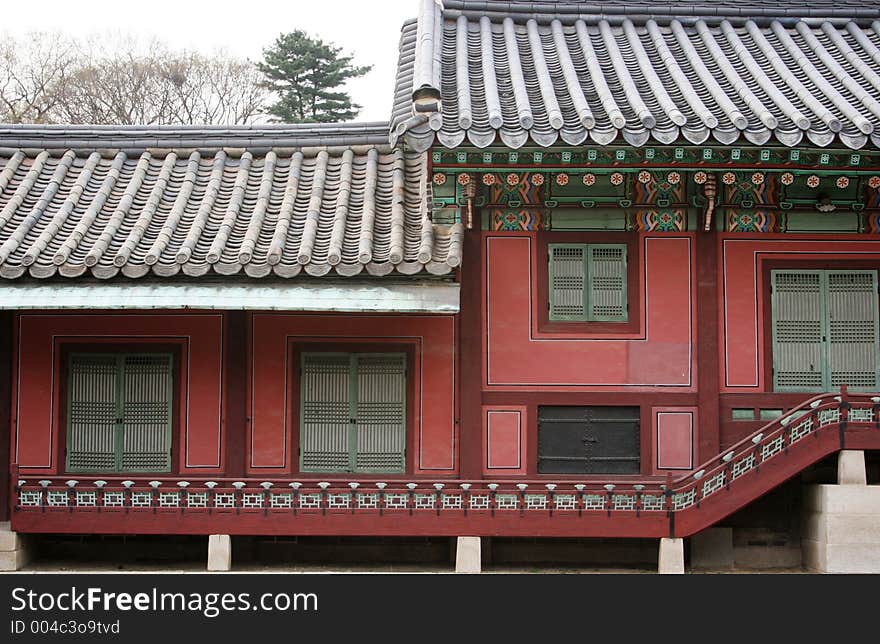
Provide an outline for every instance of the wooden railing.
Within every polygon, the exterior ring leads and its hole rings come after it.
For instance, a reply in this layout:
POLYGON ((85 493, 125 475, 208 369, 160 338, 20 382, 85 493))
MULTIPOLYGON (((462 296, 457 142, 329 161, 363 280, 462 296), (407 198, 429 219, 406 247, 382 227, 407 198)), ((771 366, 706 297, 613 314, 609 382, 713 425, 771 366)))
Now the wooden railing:
POLYGON ((35 532, 213 532, 285 534, 454 534, 468 526, 469 534, 540 534, 543 525, 548 536, 557 534, 591 536, 686 536, 711 525, 826 455, 846 446, 848 436, 857 436, 861 444, 880 449, 880 396, 847 394, 845 387, 840 394, 818 394, 699 467, 693 473, 674 479, 617 479, 613 482, 526 480, 360 481, 348 478, 252 480, 154 477, 27 477, 13 465, 13 529, 35 532))

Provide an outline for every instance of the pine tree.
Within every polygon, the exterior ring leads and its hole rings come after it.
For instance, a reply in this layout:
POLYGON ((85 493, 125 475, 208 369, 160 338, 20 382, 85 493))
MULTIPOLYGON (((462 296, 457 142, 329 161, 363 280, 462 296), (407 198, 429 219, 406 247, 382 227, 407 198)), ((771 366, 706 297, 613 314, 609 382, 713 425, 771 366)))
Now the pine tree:
POLYGON ((353 103, 348 93, 335 90, 347 80, 365 75, 372 66, 352 66, 353 56, 340 55, 342 50, 298 30, 279 36, 272 46, 263 50, 264 61, 257 66, 266 77, 266 87, 279 95, 280 99, 267 110, 277 121, 293 123, 308 122, 330 122, 351 120, 357 116, 361 106, 353 103))

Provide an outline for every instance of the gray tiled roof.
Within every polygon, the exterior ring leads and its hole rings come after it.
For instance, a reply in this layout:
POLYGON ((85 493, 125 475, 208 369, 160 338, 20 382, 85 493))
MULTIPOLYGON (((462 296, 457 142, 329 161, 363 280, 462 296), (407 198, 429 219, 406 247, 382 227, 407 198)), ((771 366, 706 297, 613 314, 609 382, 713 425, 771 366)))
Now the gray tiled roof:
POLYGON ((437 141, 450 149, 467 142, 482 148, 499 141, 515 149, 532 142, 540 145, 625 142, 637 146, 678 141, 763 144, 772 140, 790 146, 806 143, 824 147, 840 142, 851 148, 880 144, 880 2, 814 1, 804 4, 793 2, 538 2, 446 0, 443 4, 422 0, 419 21, 404 25, 391 135, 392 143, 403 135, 412 149, 425 150, 437 141))
POLYGON ((246 127, 98 127, 0 126, 0 276, 6 278, 93 275, 97 277, 160 275, 244 274, 251 277, 339 274, 413 274, 423 271, 445 275, 460 263, 462 226, 442 227, 429 220, 430 187, 426 180, 425 155, 388 146, 388 123, 373 124, 246 127))

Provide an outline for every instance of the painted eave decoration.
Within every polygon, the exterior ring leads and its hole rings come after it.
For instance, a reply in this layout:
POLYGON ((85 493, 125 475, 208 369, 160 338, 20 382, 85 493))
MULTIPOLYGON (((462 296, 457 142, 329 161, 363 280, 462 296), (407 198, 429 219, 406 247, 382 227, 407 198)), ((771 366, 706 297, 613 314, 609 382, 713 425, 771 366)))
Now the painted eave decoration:
POLYGON ((0 277, 10 279, 28 276, 37 278, 91 276, 99 278, 185 275, 190 277, 241 274, 252 278, 336 275, 345 276, 448 274, 461 263, 462 224, 438 225, 432 223, 425 154, 387 145, 388 123, 335 125, 210 127, 0 126, 0 277))
POLYGON ((880 3, 846 0, 677 2, 526 2, 514 0, 422 0, 419 18, 403 26, 391 135, 392 143, 403 137, 413 150, 426 150, 436 143, 452 149, 466 142, 480 148, 500 143, 515 150, 532 143, 541 146, 621 143, 631 145, 690 143, 813 145, 823 147, 839 143, 853 149, 880 143, 880 3))

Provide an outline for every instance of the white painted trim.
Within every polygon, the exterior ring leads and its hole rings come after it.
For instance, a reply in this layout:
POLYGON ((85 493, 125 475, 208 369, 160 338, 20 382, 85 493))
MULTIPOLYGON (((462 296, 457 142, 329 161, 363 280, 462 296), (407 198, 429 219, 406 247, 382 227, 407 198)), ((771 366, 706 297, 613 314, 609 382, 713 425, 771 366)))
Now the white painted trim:
POLYGON ((514 409, 488 409, 486 413, 486 469, 491 469, 520 470, 523 468, 522 459, 522 441, 523 437, 522 426, 522 410, 514 409), (497 415, 506 414, 515 414, 517 417, 517 462, 515 466, 505 465, 493 465, 492 460, 491 435, 492 435, 491 424, 493 414, 497 415))
POLYGON ((23 310, 100 309, 104 310, 157 309, 257 310, 270 311, 447 313, 458 313, 460 305, 460 287, 456 282, 423 282, 371 284, 362 282, 346 283, 332 282, 297 284, 290 283, 245 285, 229 283, 193 284, 82 284, 71 282, 31 285, 0 283, 0 310, 23 310))
POLYGON ((688 471, 694 469, 694 454, 695 450, 694 439, 694 418, 695 414, 693 410, 671 411, 655 411, 655 437, 656 453, 655 458, 657 471, 676 470, 683 470, 688 471), (660 436, 661 426, 661 421, 663 416, 680 416, 683 415, 688 416, 689 428, 690 453, 688 466, 684 467, 663 466, 660 461, 660 446, 661 440, 660 436))

